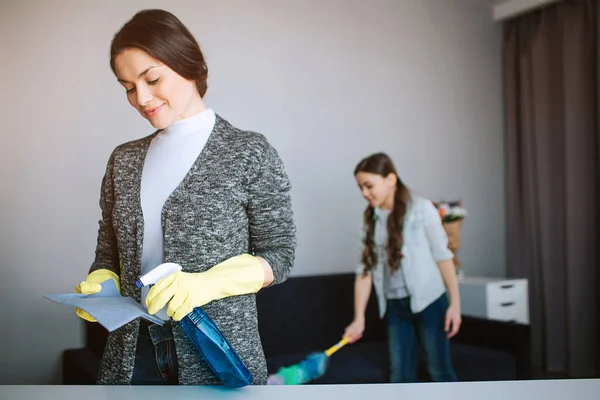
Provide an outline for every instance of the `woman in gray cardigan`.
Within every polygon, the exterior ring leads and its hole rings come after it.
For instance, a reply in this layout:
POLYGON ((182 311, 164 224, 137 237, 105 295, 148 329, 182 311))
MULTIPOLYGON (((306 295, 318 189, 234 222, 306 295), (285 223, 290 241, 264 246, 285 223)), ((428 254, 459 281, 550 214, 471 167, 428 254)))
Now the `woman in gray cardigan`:
MULTIPOLYGON (((259 336, 255 293, 263 287, 285 281, 292 268, 296 246, 295 229, 289 191, 291 187, 280 157, 263 135, 237 129, 205 106, 202 99, 206 91, 207 69, 202 52, 193 36, 175 16, 163 10, 145 10, 139 12, 116 33, 111 45, 111 68, 124 88, 130 104, 158 130, 149 136, 120 145, 111 154, 102 183, 100 200, 101 212, 95 260, 86 279, 76 288, 76 292, 88 294, 98 292, 102 281, 113 279, 124 296, 130 296, 148 307, 148 312, 161 317, 167 322, 162 326, 137 319, 110 333, 101 364, 98 384, 221 384, 205 363, 199 359, 178 321, 195 307, 202 306, 232 345, 255 378, 252 384, 265 384, 267 379, 266 361, 259 336), (149 290, 136 288, 135 282, 141 275, 165 262, 178 263, 183 269, 161 280, 149 290)), ((79 308, 76 314, 89 321, 95 320, 79 308)))

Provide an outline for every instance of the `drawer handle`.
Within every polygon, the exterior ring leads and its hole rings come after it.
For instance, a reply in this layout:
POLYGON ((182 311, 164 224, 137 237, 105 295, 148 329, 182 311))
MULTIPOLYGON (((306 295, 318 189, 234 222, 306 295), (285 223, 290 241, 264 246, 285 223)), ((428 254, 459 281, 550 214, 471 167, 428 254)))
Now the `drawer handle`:
POLYGON ((502 306, 500 307, 507 307, 515 305, 515 302, 507 302, 499 304, 502 306))
POLYGON ((502 289, 506 289, 513 288, 514 286, 514 284, 504 284, 506 285, 501 285, 500 288, 502 289))

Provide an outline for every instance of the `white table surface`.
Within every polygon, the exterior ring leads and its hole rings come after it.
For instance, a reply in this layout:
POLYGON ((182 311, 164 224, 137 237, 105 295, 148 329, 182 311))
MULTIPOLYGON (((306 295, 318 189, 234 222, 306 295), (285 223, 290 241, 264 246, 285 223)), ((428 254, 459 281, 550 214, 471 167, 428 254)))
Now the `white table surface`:
POLYGON ((229 389, 201 386, 49 386, 25 386, 15 385, 0 386, 0 400, 42 399, 59 400, 123 400, 218 399, 231 399, 266 400, 277 399, 290 400, 343 399, 378 400, 382 399, 407 400, 424 399, 455 400, 530 400, 534 399, 553 400, 577 400, 600 399, 600 379, 588 379, 584 380, 543 380, 521 381, 440 383, 327 385, 271 386, 251 386, 239 389, 229 389))

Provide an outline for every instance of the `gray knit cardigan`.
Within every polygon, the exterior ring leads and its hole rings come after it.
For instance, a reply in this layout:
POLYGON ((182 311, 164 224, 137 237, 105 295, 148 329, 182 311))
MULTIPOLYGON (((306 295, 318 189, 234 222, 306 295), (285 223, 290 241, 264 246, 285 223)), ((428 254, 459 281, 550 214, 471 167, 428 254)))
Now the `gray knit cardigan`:
MULTIPOLYGON (((280 157, 262 134, 238 130, 218 115, 215 126, 203 150, 181 183, 167 200, 162 211, 162 223, 164 234, 164 261, 179 263, 185 272, 201 272, 233 256, 247 252, 262 257, 272 266, 275 284, 283 282, 291 271, 294 262, 296 243, 296 231, 289 193, 291 186, 280 157)), ((155 134, 118 146, 110 156, 102 183, 100 202, 103 217, 100 221, 95 259, 89 271, 106 268, 120 275, 122 294, 140 301, 142 292, 133 283, 140 277, 143 231, 143 219, 140 201, 141 176, 146 153, 155 134)), ((265 384, 267 379, 266 362, 259 335, 255 294, 229 297, 206 304, 203 308, 230 342, 254 376, 253 384, 265 384)), ((133 372, 139 325, 139 318, 109 334, 102 361, 98 380, 99 384, 130 384, 133 372)), ((173 322, 173 331, 179 368, 179 384, 220 385, 218 380, 203 361, 199 360, 179 323, 173 322)))

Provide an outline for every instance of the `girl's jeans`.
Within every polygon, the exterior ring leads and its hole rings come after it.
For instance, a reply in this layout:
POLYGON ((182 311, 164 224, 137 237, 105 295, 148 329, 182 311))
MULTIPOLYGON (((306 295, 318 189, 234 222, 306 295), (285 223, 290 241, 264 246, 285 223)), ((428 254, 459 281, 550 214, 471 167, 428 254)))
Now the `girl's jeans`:
POLYGON ((456 381, 457 379, 451 363, 449 341, 447 334, 444 329, 446 311, 449 305, 446 293, 445 293, 422 311, 415 314, 411 311, 409 298, 397 299, 388 299, 388 319, 389 351, 391 375, 391 382, 416 382, 416 354, 419 343, 423 348, 426 356, 429 375, 433 381, 441 382, 456 381))

